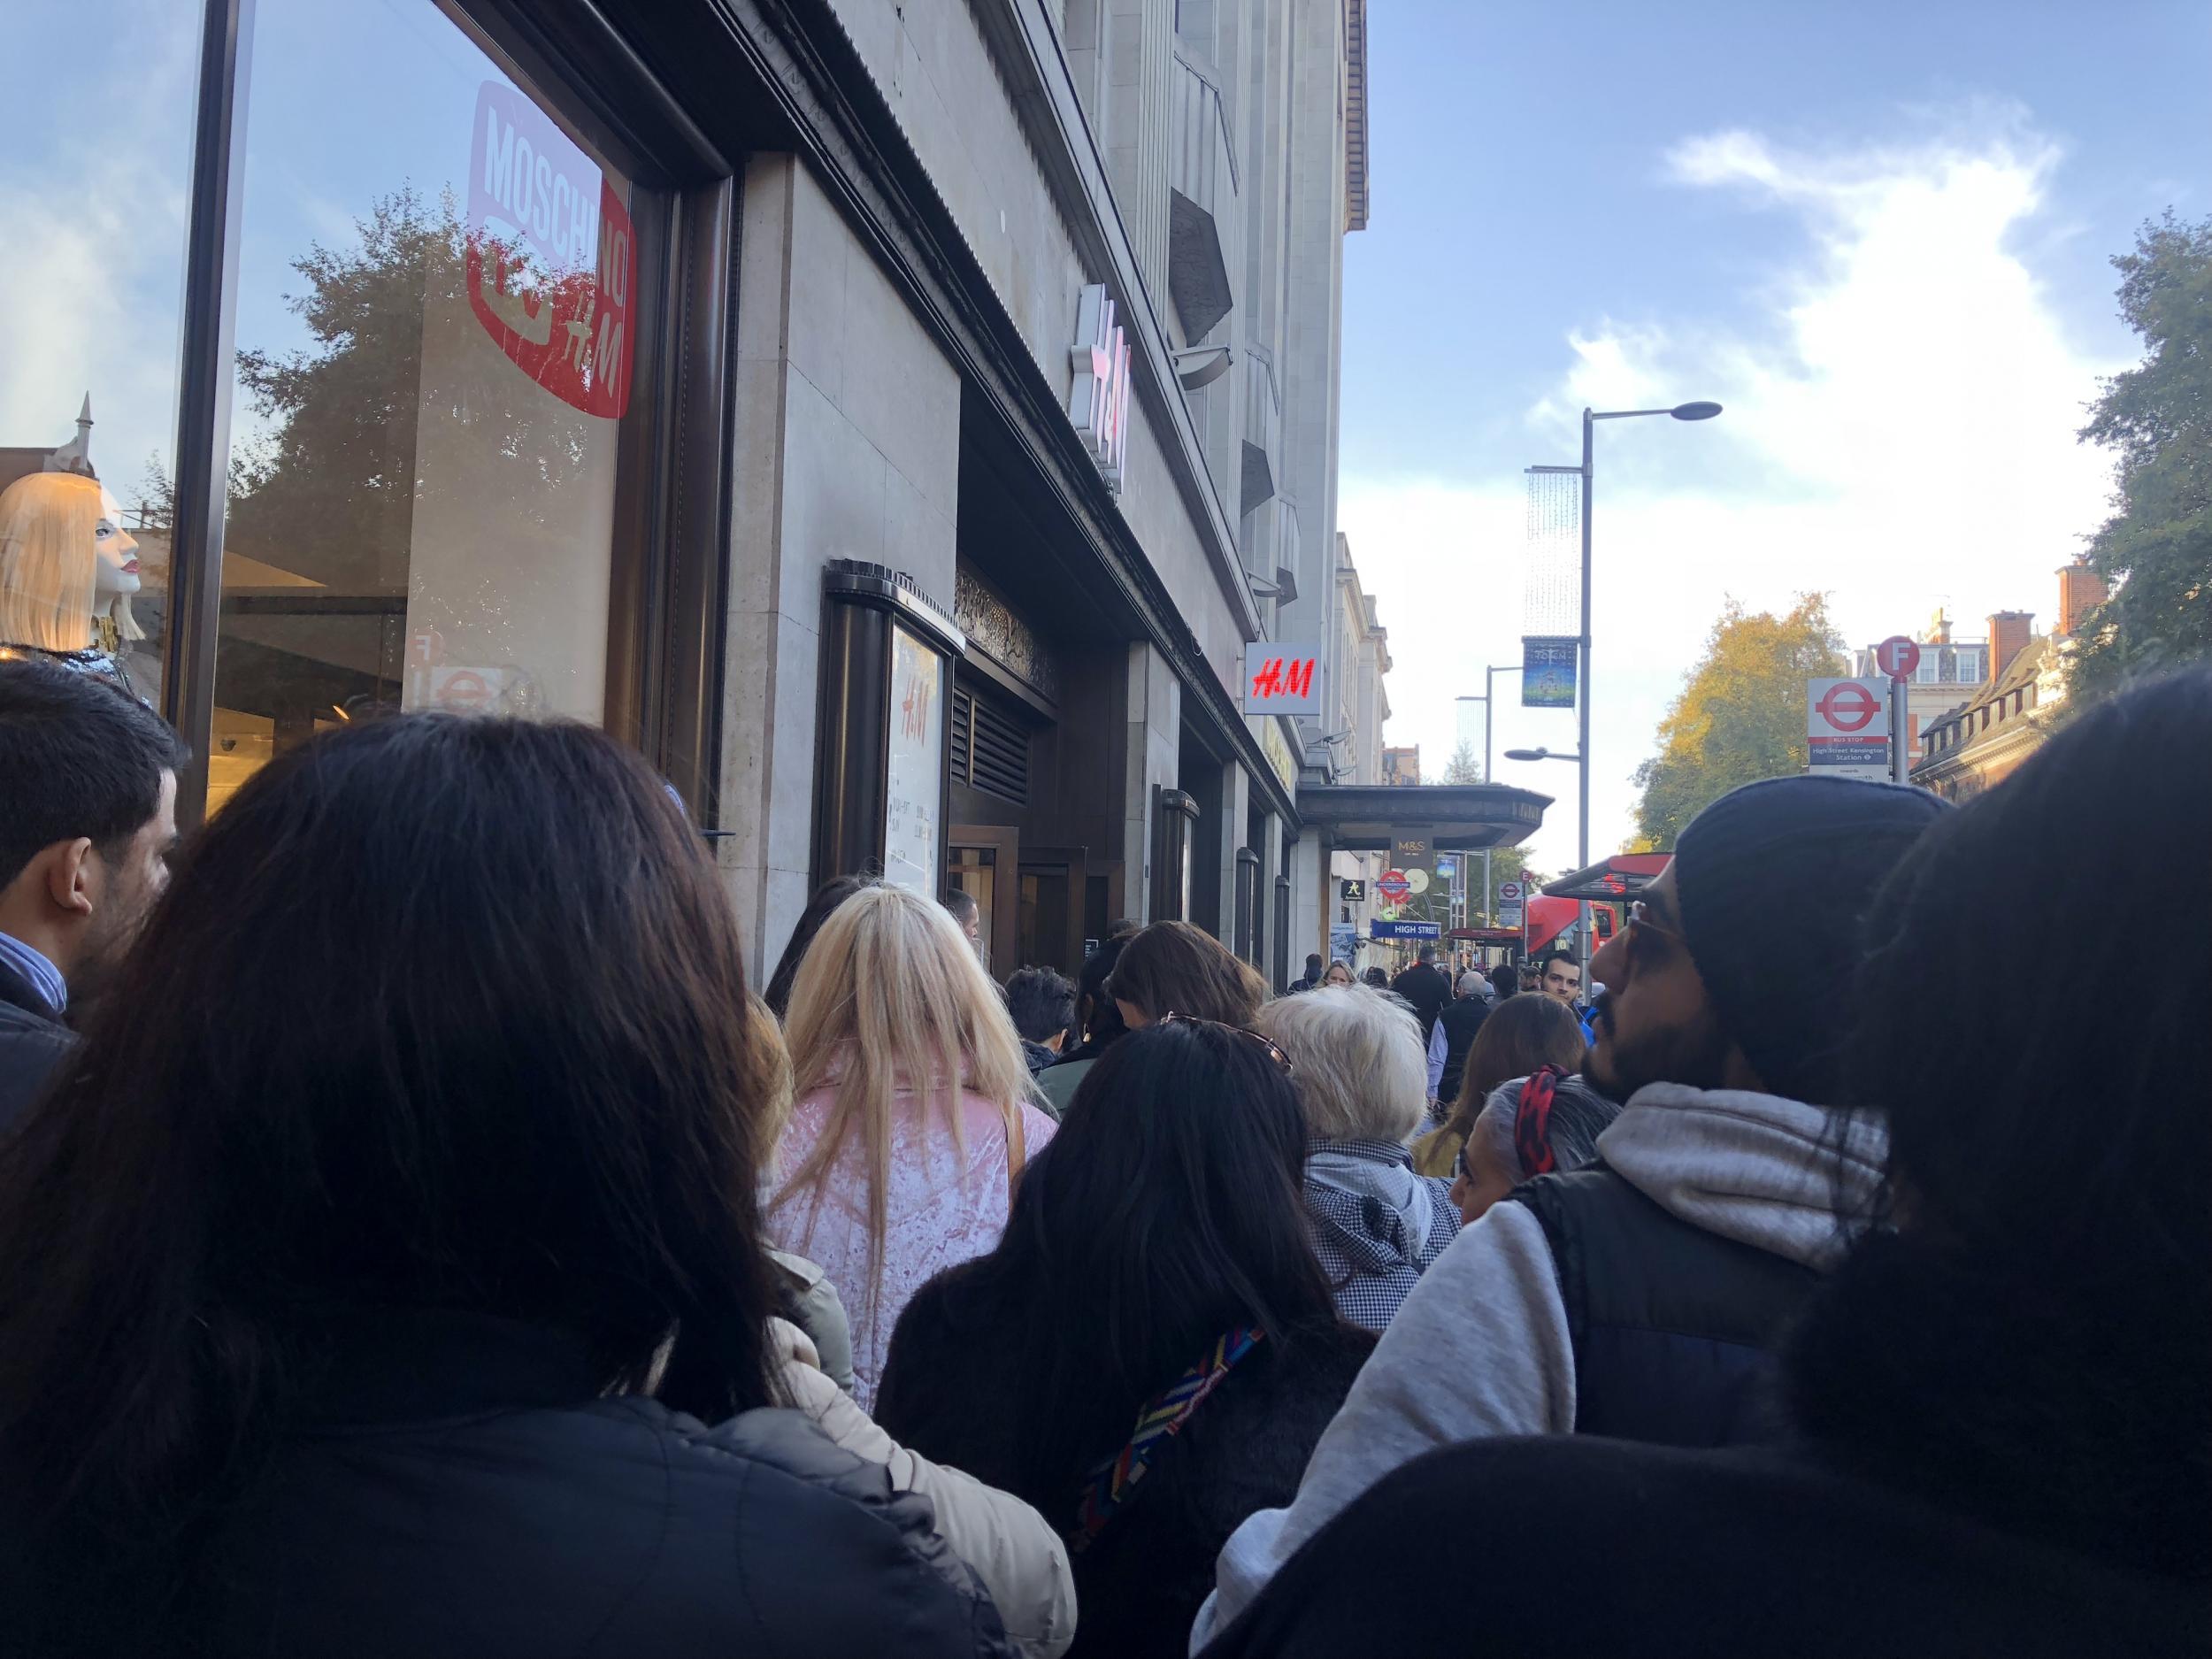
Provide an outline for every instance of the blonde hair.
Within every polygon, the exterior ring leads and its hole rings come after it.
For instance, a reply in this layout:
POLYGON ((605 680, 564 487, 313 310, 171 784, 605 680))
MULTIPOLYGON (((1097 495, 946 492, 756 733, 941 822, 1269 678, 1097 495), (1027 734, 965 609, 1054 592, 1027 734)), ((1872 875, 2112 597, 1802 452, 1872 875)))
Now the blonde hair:
POLYGON ((1364 1139, 1408 1142, 1425 1116, 1427 1071, 1418 1019, 1402 1001, 1369 987, 1325 987, 1271 1002, 1259 1010, 1255 1027, 1281 1048, 1292 1061, 1292 1084, 1310 1135, 1326 1141, 1364 1139))
MULTIPOLYGON (((56 651, 82 651, 93 643, 93 612, 97 582, 96 526, 105 513, 104 494, 96 479, 66 472, 39 472, 25 475, 0 493, 0 641, 56 651)), ((111 613, 124 639, 144 637, 132 619, 126 597, 119 596, 111 613)))
POLYGON ((809 1236, 828 1179, 848 1141, 857 1139, 866 1164, 871 1302, 879 1287, 895 1096, 904 1092, 920 1097, 923 1112, 940 1111, 964 1159, 965 1140, 959 1096, 964 1087, 996 1106, 1008 1138, 1010 1166, 1018 1174, 1025 1156, 1019 1110, 1030 1079, 1020 1042, 1002 1001, 950 913, 933 901, 879 882, 863 887, 831 913, 798 968, 784 1025, 794 1091, 798 1098, 828 1087, 834 1096, 822 1134, 770 1202, 772 1210, 810 1194, 809 1236))

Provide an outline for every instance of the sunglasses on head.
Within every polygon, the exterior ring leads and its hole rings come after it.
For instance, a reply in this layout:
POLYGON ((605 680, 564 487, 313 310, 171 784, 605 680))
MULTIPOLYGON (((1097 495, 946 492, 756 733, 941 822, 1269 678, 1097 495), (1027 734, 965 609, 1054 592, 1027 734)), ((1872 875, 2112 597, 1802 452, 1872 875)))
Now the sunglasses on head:
POLYGON ((1262 1049, 1287 1078, 1294 1069, 1289 1056, 1279 1045, 1256 1031, 1223 1022, 1171 1011, 1164 1015, 1159 1023, 1163 1025, 1177 1024, 1211 1028, 1229 1032, 1262 1049))

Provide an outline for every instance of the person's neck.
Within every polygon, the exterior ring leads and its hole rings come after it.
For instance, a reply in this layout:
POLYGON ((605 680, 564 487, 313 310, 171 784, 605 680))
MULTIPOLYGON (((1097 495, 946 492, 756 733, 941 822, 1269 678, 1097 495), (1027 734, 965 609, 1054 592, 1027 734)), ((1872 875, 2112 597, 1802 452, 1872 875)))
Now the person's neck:
POLYGON ((72 930, 53 926, 40 916, 32 905, 0 900, 0 932, 45 957, 67 982, 72 977, 79 956, 72 930))

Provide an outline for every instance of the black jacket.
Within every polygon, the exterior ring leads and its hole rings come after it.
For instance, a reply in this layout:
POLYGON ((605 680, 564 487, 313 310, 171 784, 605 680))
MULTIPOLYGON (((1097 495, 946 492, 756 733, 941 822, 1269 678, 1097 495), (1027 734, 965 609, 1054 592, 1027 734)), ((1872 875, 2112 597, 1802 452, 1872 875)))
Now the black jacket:
POLYGON ((1489 1002, 1479 995, 1457 999, 1439 1016, 1447 1035, 1447 1054, 1437 1092, 1437 1100, 1448 1105, 1456 1100, 1467 1056, 1482 1025, 1491 1012, 1489 1002))
POLYGON ((1543 1176, 1516 1189, 1511 1197, 1532 1210, 1543 1226, 1557 1272, 1574 1353, 1577 1432, 1686 1447, 1718 1447, 1773 1437, 1774 1352, 1790 1320, 1821 1282, 1812 1268, 1702 1229, 1675 1217, 1602 1163, 1571 1173, 1543 1176))
POLYGON ((1341 1655, 2041 1655, 2201 1654, 2212 1650, 2212 1606, 2201 1586, 2124 1570, 2023 1539, 1770 1448, 1697 1452, 1576 1436, 1474 1440, 1425 1455, 1380 1481, 1293 1556, 1251 1608, 1204 1650, 1204 1659, 1333 1659, 1341 1655))
POLYGON ((4 1132, 19 1118, 76 1041, 52 1009, 32 986, 4 962, 0 962, 0 1132, 4 1132))
POLYGON ((1390 988, 1412 1006, 1422 1023, 1422 1041, 1425 1049, 1439 1016, 1450 999, 1449 980, 1434 966, 1418 964, 1403 971, 1393 980, 1390 988))
MULTIPOLYGON (((1071 1555, 1079 1606, 1077 1636, 1067 1659, 1183 1659, 1197 1609, 1213 1586, 1215 1560, 1231 1532, 1255 1511, 1290 1502, 1314 1445, 1338 1409, 1375 1338, 1346 1325, 1281 1352, 1264 1340, 1231 1371, 1156 1460, 1133 1494, 1087 1548, 1071 1555)), ((901 1445, 1024 1497, 1064 1534, 1072 1528, 1079 1470, 1055 1490, 1041 1490, 1028 1478, 1019 1440, 1018 1401, 1035 1382, 1019 1373, 1018 1333, 1024 1313, 982 1292, 974 1263, 941 1275, 914 1296, 897 1325, 877 1402, 877 1420, 901 1445)), ((1102 1460, 1118 1448, 1103 1444, 1092 1455, 1102 1460)))
POLYGON ((1312 1539, 1207 1651, 1208 1659, 1251 1655, 2101 1655, 2212 1653, 2212 1481, 2206 1479, 2212 1360, 2200 1282, 2073 1279, 2045 1263, 1952 1257, 1948 1242, 1876 1233, 1820 1286, 1784 1344, 1787 1437, 1770 1446, 1694 1451, 1578 1435, 1472 1441, 1424 1456, 1383 1479, 1312 1539))
POLYGON ((425 1313, 380 1316, 373 1330, 341 1342, 307 1428, 283 1445, 275 1469, 218 1528, 185 1590, 189 1630, 207 1652, 232 1655, 821 1655, 825 1659, 866 1654, 999 1655, 1010 1652, 996 1612, 969 1571, 936 1536, 927 1499, 893 1494, 886 1469, 841 1449, 796 1410, 756 1409, 712 1428, 640 1396, 595 1397, 594 1368, 580 1341, 546 1328, 480 1317, 425 1313))

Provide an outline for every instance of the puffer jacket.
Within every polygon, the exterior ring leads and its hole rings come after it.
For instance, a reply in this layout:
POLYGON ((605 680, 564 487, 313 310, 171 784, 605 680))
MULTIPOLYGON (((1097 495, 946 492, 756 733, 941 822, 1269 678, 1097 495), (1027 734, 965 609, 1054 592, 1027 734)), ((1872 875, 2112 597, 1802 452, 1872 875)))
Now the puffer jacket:
POLYGON ((1075 1592, 1065 1546, 1036 1510, 1018 1497, 901 1447, 819 1369, 818 1356, 806 1333, 783 1319, 770 1323, 786 1395, 840 1446, 887 1469, 894 1490, 926 1495, 934 1506, 937 1532, 982 1578, 1018 1650, 1036 1659, 1056 1659, 1073 1640, 1076 1624, 1075 1592))
POLYGON ((1596 1430, 1693 1445, 1739 1440, 1760 1432, 1759 1371, 1784 1322, 1841 1258, 1880 1179, 1887 1148, 1879 1126, 1866 1120, 1846 1125, 1819 1107, 1764 1094, 1655 1084, 1640 1089, 1596 1143, 1605 1168, 1543 1180, 1570 1189, 1556 1205, 1523 1187, 1465 1228, 1411 1294, 1310 1462, 1293 1507, 1256 1514, 1230 1541, 1218 1563, 1217 1593, 1201 1615, 1194 1646, 1219 1631, 1324 1524, 1388 1472, 1439 1447, 1472 1439, 1596 1430), (1560 1253, 1555 1241, 1571 1235, 1588 1247, 1560 1253))
MULTIPOLYGON (((928 1498, 896 1488, 885 1465, 841 1448, 798 1410, 761 1408, 711 1427, 641 1395, 600 1395, 597 1368, 581 1339, 542 1325, 434 1310, 379 1310, 342 1316, 303 1426, 283 1439, 272 1468, 197 1550, 181 1598, 192 1627, 164 1632, 183 1647, 228 1655, 1011 1655, 999 1617, 972 1571, 935 1532, 928 1498)), ((100 1608, 68 1606, 67 1591, 49 1583, 33 1617, 60 1633, 96 1626, 100 1608)))

